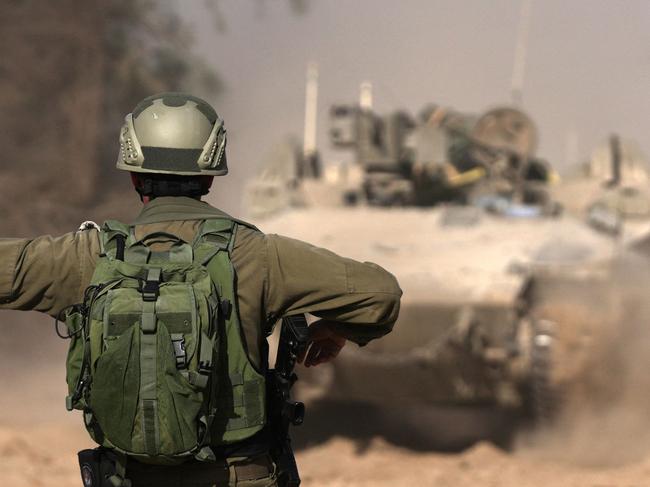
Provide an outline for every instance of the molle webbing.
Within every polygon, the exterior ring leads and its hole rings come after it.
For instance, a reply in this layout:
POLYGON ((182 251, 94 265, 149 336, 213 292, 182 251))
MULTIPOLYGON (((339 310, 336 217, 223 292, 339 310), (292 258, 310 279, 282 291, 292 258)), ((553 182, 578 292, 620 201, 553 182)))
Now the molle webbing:
POLYGON ((158 298, 161 273, 161 268, 150 268, 142 291, 142 311, 141 328, 142 332, 140 347, 140 393, 141 407, 143 414, 143 430, 146 453, 153 456, 158 454, 158 436, 157 365, 156 302, 158 298))

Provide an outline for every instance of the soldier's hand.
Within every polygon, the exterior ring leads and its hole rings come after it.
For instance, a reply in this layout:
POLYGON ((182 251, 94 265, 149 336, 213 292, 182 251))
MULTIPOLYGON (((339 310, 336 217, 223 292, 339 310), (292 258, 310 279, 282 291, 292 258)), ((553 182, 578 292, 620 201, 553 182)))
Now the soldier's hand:
POLYGON ((333 323, 322 320, 312 323, 309 327, 309 335, 310 345, 298 359, 298 363, 303 363, 307 367, 314 366, 331 361, 336 357, 344 346, 347 340, 337 332, 333 323))

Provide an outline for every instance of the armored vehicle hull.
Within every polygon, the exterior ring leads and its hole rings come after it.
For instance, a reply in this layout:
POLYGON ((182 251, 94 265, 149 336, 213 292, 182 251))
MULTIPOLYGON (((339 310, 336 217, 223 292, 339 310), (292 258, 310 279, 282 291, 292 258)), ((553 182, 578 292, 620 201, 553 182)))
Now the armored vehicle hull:
POLYGON ((575 374, 583 354, 585 330, 580 326, 590 318, 577 316, 594 311, 582 308, 580 293, 596 293, 607 286, 608 267, 621 243, 597 233, 573 217, 516 219, 493 215, 475 207, 441 206, 427 209, 354 207, 293 209, 258 222, 264 232, 280 233, 331 249, 342 255, 378 263, 395 274, 404 292, 396 332, 361 349, 346 348, 328 371, 314 370, 307 381, 319 385, 319 393, 347 400, 369 401, 383 406, 396 402, 408 404, 494 405, 525 409, 537 415, 553 408, 557 390, 575 374), (569 371, 565 363, 568 348, 571 354, 569 371))

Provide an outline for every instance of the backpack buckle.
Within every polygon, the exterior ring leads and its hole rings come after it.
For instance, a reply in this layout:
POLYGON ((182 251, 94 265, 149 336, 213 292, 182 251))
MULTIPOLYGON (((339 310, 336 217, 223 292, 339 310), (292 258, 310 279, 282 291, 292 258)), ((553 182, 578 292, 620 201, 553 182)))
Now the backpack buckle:
POLYGON ((176 366, 179 370, 185 368, 186 364, 186 358, 185 339, 183 334, 171 334, 172 343, 176 362, 176 366))
POLYGON ((160 284, 161 276, 161 269, 157 268, 153 268, 148 270, 147 276, 141 288, 142 297, 143 301, 148 302, 156 301, 158 299, 160 292, 159 288, 160 284))
POLYGON ((219 307, 224 317, 227 319, 231 316, 230 315, 232 308, 232 304, 228 299, 224 299, 219 302, 219 307))
POLYGON ((159 282, 155 281, 145 281, 143 286, 141 288, 142 297, 143 301, 149 302, 158 300, 159 294, 159 282))
POLYGON ((198 365, 198 373, 202 375, 210 375, 213 369, 211 361, 200 361, 198 365))

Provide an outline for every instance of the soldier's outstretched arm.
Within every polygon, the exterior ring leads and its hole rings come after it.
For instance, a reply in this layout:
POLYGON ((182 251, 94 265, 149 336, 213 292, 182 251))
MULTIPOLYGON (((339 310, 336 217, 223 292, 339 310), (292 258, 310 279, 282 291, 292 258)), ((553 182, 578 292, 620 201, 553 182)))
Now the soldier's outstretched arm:
POLYGON ((98 230, 84 230, 57 237, 43 236, 32 239, 0 239, 0 309, 35 310, 55 316, 63 309, 82 300, 84 290, 90 281, 99 250, 98 230))
POLYGON ((267 310, 272 316, 278 317, 291 314, 308 313, 324 319, 340 335, 361 345, 390 332, 398 316, 401 290, 394 276, 376 264, 357 261, 339 256, 327 250, 313 246, 301 241, 275 235, 268 235, 268 274, 266 294, 267 310))

